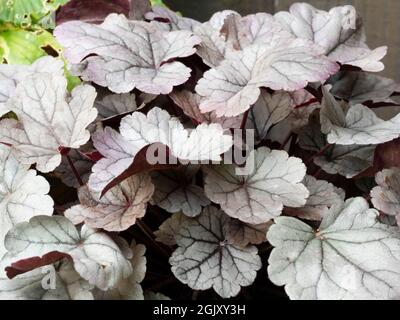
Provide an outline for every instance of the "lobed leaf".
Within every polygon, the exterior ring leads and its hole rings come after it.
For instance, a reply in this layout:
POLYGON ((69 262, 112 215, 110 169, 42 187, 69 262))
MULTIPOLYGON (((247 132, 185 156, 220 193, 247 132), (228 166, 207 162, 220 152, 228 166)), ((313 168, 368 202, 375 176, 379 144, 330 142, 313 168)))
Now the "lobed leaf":
POLYGON ((32 217, 40 215, 52 215, 54 202, 48 194, 50 190, 50 185, 42 176, 38 176, 36 170, 30 170, 28 165, 21 164, 11 153, 11 148, 0 144, 0 260, 6 252, 4 245, 4 241, 7 233, 11 229, 17 224, 22 222, 29 221, 32 217))
POLYGON ((108 235, 88 228, 84 225, 79 232, 75 227, 67 218, 59 216, 49 217, 39 216, 31 219, 30 222, 21 223, 15 226, 6 236, 5 245, 8 252, 5 258, 8 261, 17 261, 33 257, 40 257, 50 252, 56 251, 62 253, 68 254, 72 258, 76 271, 91 284, 95 285, 101 289, 106 290, 113 287, 122 280, 130 276, 132 272, 132 268, 128 260, 125 258, 120 249, 108 235))
POLYGON ((225 133, 220 124, 202 124, 192 131, 186 129, 177 119, 170 116, 168 112, 155 107, 146 115, 137 111, 122 119, 120 127, 121 135, 109 128, 94 135, 93 139, 95 147, 105 158, 100 160, 92 169, 93 173, 89 180, 89 187, 95 191, 104 192, 112 186, 133 174, 138 173, 137 168, 149 171, 153 169, 168 169, 179 164, 178 159, 182 162, 217 161, 221 161, 221 155, 230 149, 232 145, 232 137, 225 133))
POLYGON ((0 278, 0 300, 82 300, 93 300, 93 296, 91 292, 92 286, 87 283, 87 281, 83 280, 73 267, 72 263, 64 261, 59 265, 51 266, 51 268, 43 267, 18 276, 12 280, 4 278, 0 278), (46 289, 46 285, 50 285, 49 281, 54 281, 55 287, 46 289), (50 273, 53 270, 55 274, 53 279, 50 273))
POLYGON ((272 251, 269 261, 268 273, 271 281, 278 286, 285 286, 285 290, 291 299, 309 300, 314 299, 326 300, 379 299, 394 299, 399 297, 400 283, 400 253, 398 249, 400 242, 398 229, 377 222, 378 212, 369 208, 367 201, 362 198, 354 198, 349 200, 344 204, 333 207, 325 217, 319 229, 315 231, 304 223, 294 218, 282 217, 275 219, 275 223, 268 232, 268 241, 276 248, 272 251))
POLYGON ((227 241, 224 226, 230 219, 213 207, 207 207, 197 219, 186 220, 178 231, 177 238, 178 249, 173 254, 170 259, 172 267, 172 271, 179 280, 195 290, 206 290, 212 287, 221 297, 227 298, 236 296, 239 292, 241 287, 251 285, 255 279, 257 272, 261 267, 261 260, 257 253, 256 247, 252 246, 244 248, 229 244, 227 241))
POLYGON ((300 159, 293 157, 289 157, 285 151, 270 150, 264 147, 252 152, 247 159, 251 161, 252 165, 250 174, 244 176, 236 174, 236 166, 232 165, 224 165, 204 167, 203 169, 206 174, 205 183, 205 191, 210 200, 221 205, 221 208, 230 216, 249 224, 260 224, 268 222, 281 214, 284 206, 293 207, 300 207, 304 206, 309 195, 307 188, 301 183, 306 173, 306 168, 300 159))
POLYGON ((378 72, 384 70, 384 65, 380 60, 385 57, 387 51, 387 47, 382 47, 372 50, 367 46, 365 33, 361 18, 357 16, 355 8, 351 6, 342 6, 334 7, 328 12, 314 8, 312 5, 305 3, 296 3, 291 6, 289 12, 280 12, 275 14, 275 18, 282 26, 286 30, 292 33, 297 37, 313 41, 317 45, 323 48, 323 53, 331 59, 347 65, 358 67, 365 71, 374 72, 378 72))
POLYGON ((152 198, 151 203, 158 206, 171 213, 175 213, 182 212, 189 217, 193 217, 197 216, 201 213, 202 208, 211 204, 205 194, 204 189, 194 183, 195 176, 200 168, 197 166, 189 166, 180 170, 172 170, 152 173, 152 179, 153 183, 156 187, 152 198))
POLYGON ((14 96, 18 84, 23 80, 29 76, 39 73, 51 73, 57 75, 64 75, 64 65, 62 61, 48 56, 37 59, 32 65, 20 65, 0 64, 0 117, 10 111, 7 104, 10 98, 14 96))
POLYGON ((98 193, 91 191, 85 186, 79 190, 79 195, 80 204, 72 207, 65 212, 65 216, 76 224, 84 222, 87 226, 112 232, 118 232, 123 231, 135 224, 137 219, 144 217, 147 207, 147 202, 149 202, 154 191, 154 186, 149 175, 145 174, 138 174, 127 179, 107 192, 103 197, 98 193))
POLYGON ((316 221, 321 221, 327 214, 330 208, 335 204, 343 202, 345 198, 345 193, 343 189, 335 187, 334 185, 326 181, 318 180, 312 176, 307 175, 304 180, 304 184, 309 191, 310 195, 304 207, 300 208, 288 209, 286 212, 301 219, 316 221))
POLYGON ((76 149, 83 145, 89 140, 90 136, 87 126, 94 121, 97 115, 97 111, 93 106, 96 95, 95 89, 89 85, 80 85, 73 90, 70 97, 67 92, 67 81, 63 76, 46 73, 38 73, 27 77, 18 85, 15 94, 8 105, 11 110, 17 114, 19 122, 11 120, 2 122, 0 130, 0 141, 12 145, 14 155, 24 164, 36 164, 36 168, 42 172, 51 172, 61 164, 60 150, 64 148, 71 148, 76 149))
POLYGON ((130 260, 133 270, 131 276, 127 279, 123 280, 113 289, 107 291, 95 290, 95 298, 98 300, 144 300, 144 295, 143 290, 140 283, 143 281, 146 273, 146 263, 147 261, 145 256, 146 248, 144 245, 138 244, 133 240, 130 247, 132 251, 132 257, 130 260))
POLYGON ((252 45, 240 51, 234 52, 217 67, 207 71, 199 81, 196 87, 196 92, 204 98, 200 105, 201 112, 208 112, 215 111, 218 117, 224 116, 228 117, 237 116, 245 112, 259 99, 261 87, 267 87, 276 90, 294 91, 304 88, 309 82, 324 81, 338 71, 338 66, 323 56, 319 49, 305 40, 297 39, 284 39, 265 45, 252 45))
POLYGON ((392 169, 387 169, 380 172, 376 174, 376 180, 377 186, 371 190, 371 200, 375 208, 379 210, 388 215, 395 216, 400 214, 400 168, 394 168, 392 169))
POLYGON ((67 22, 57 27, 54 33, 57 39, 65 48, 65 56, 72 63, 78 63, 90 55, 85 61, 87 64, 83 74, 85 78, 97 84, 108 88, 115 93, 127 93, 135 88, 150 94, 167 94, 171 92, 173 87, 186 82, 190 75, 190 69, 180 62, 174 60, 194 54, 196 50, 195 47, 201 40, 188 31, 176 31, 170 32, 162 31, 152 24, 140 21, 130 21, 124 15, 110 14, 103 23, 99 26, 78 21, 67 22))
POLYGON ((400 116, 398 115, 387 121, 380 119, 372 110, 365 106, 360 104, 349 106, 346 113, 343 108, 327 90, 324 90, 324 102, 321 109, 321 122, 323 132, 328 134, 328 142, 332 144, 345 145, 377 145, 397 139, 400 135, 400 116))

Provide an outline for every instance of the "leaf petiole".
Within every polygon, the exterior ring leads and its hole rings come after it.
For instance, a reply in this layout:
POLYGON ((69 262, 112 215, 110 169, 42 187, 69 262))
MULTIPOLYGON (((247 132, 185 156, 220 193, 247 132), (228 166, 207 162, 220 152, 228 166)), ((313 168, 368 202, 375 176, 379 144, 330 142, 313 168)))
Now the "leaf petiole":
POLYGON ((82 179, 73 162, 69 155, 70 154, 65 154, 65 156, 72 171, 80 186, 84 186, 85 185, 82 179))

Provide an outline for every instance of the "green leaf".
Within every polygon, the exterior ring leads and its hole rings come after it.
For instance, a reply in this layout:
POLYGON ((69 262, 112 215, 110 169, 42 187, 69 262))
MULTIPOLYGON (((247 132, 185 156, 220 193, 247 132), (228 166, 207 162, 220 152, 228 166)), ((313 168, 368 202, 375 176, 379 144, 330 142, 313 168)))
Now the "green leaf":
MULTIPOLYGON (((150 0, 151 6, 153 7, 157 6, 165 8, 170 9, 162 0, 150 0)), ((181 16, 183 15, 179 12, 177 12, 175 13, 179 16, 181 16)))
POLYGON ((42 0, 0 0, 0 21, 5 22, 11 22, 17 25, 29 25, 31 20, 31 15, 36 12, 36 13, 43 12, 44 9, 42 0))
POLYGON ((67 88, 70 93, 75 87, 76 87, 82 83, 82 82, 79 77, 71 75, 71 74, 65 66, 65 76, 67 80, 67 88))
POLYGON ((70 0, 0 0, 0 22, 10 22, 17 26, 30 26, 33 21, 39 20, 50 13, 55 11, 62 5, 66 4, 70 0))
POLYGON ((43 29, 39 29, 34 31, 30 31, 17 28, 11 28, 7 30, 0 31, 0 55, 2 62, 6 62, 10 64, 30 64, 39 58, 48 54, 44 49, 49 48, 53 49, 58 55, 61 51, 61 47, 54 38, 52 34, 43 29))
MULTIPOLYGON (((38 27, 34 31, 30 31, 12 27, 12 28, 1 31, 0 28, 0 63, 19 64, 31 64, 39 58, 48 55, 48 49, 59 55, 67 66, 67 61, 61 56, 62 48, 50 32, 47 31, 38 27)), ((72 76, 65 66, 65 73, 68 83, 68 90, 70 91, 81 83, 79 77, 72 76)))
POLYGON ((71 0, 48 0, 44 0, 44 5, 47 10, 52 11, 56 11, 60 6, 64 5, 70 1, 71 0))
POLYGON ((4 59, 5 51, 4 49, 6 45, 5 41, 1 38, 1 35, 0 38, 0 64, 4 59))
POLYGON ((151 1, 151 6, 158 6, 166 8, 168 8, 167 4, 166 6, 165 3, 161 0, 151 0, 150 3, 151 1))

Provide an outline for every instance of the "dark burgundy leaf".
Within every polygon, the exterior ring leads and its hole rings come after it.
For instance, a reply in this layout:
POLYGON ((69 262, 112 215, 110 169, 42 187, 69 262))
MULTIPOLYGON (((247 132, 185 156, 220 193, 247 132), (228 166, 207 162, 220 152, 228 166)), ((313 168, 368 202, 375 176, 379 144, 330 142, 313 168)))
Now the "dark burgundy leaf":
POLYGON ((374 177, 376 174, 384 169, 390 169, 396 167, 400 167, 400 138, 395 140, 394 140, 384 144, 379 145, 376 149, 374 157, 374 165, 358 175, 353 179, 358 179, 368 177, 374 177))
POLYGON ((65 258, 70 259, 71 257, 65 253, 55 252, 51 252, 41 257, 34 257, 22 260, 16 262, 11 264, 8 268, 7 266, 5 270, 9 279, 12 279, 19 275, 23 274, 38 268, 55 263, 65 258))
MULTIPOLYGON (((139 173, 146 172, 162 170, 176 169, 182 166, 179 164, 151 164, 147 161, 146 154, 148 149, 154 145, 149 145, 142 149, 135 157, 131 165, 121 174, 110 182, 102 191, 101 196, 103 196, 111 189, 123 181, 132 176, 139 173)), ((170 155, 170 160, 165 162, 170 163, 179 163, 175 158, 175 161, 171 160, 172 156, 170 155)), ((163 147, 162 150, 165 150, 166 147, 163 147)))
POLYGON ((378 146, 375 153, 374 166, 377 170, 377 172, 383 169, 389 169, 395 167, 400 167, 400 138, 384 144, 378 146))
POLYGON ((130 0, 115 0, 111 1, 107 0, 72 0, 64 6, 61 7, 57 14, 57 26, 65 22, 73 20, 78 20, 86 22, 95 23, 102 23, 107 16, 111 13, 116 13, 123 14, 128 16, 130 11, 130 0))

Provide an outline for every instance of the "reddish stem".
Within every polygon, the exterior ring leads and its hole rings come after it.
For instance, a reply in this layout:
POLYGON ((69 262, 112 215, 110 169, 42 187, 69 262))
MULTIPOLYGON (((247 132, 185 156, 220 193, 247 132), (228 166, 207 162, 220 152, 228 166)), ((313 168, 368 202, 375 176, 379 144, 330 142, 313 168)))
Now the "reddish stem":
POLYGON ((80 186, 84 186, 83 180, 82 179, 79 173, 73 163, 73 162, 70 157, 69 154, 66 154, 65 156, 70 166, 72 171, 80 186))
POLYGON ((246 111, 243 116, 242 122, 240 128, 242 130, 244 130, 246 126, 250 110, 250 109, 246 111))
POLYGON ((318 101, 318 99, 314 98, 302 104, 296 106, 295 109, 297 109, 301 108, 306 107, 314 103, 317 103, 318 101))
POLYGON ((333 144, 328 144, 326 145, 318 152, 308 159, 305 163, 307 166, 311 164, 314 160, 316 158, 324 154, 332 145, 333 144))

